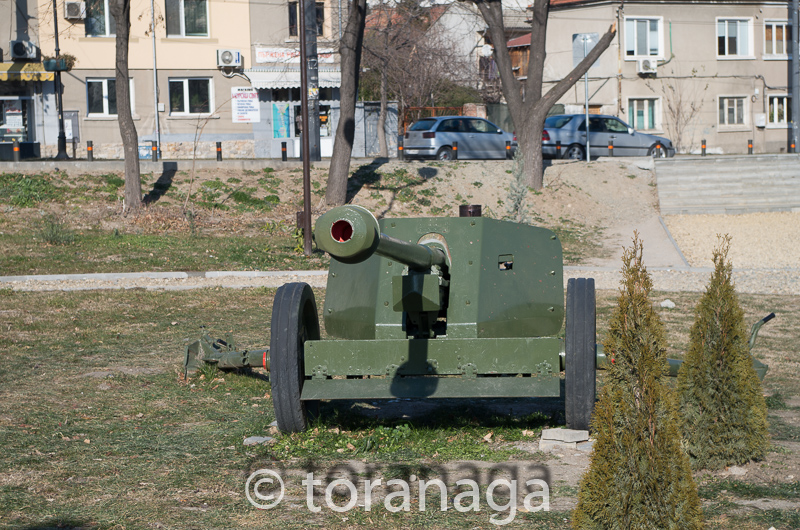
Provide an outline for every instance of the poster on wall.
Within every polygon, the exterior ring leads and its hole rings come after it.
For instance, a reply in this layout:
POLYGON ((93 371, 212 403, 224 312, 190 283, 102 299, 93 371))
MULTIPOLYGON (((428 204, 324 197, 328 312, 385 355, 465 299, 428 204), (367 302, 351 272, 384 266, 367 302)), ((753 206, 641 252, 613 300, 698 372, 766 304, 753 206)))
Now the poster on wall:
POLYGON ((22 102, 18 100, 6 100, 4 107, 4 128, 11 129, 21 130, 23 126, 22 102))
POLYGON ((232 119, 233 123, 256 123, 260 122, 260 109, 257 89, 250 87, 231 87, 232 114, 232 119))
POLYGON ((289 103, 273 103, 273 138, 277 139, 280 138, 289 138, 290 129, 289 126, 290 122, 289 107, 289 103))

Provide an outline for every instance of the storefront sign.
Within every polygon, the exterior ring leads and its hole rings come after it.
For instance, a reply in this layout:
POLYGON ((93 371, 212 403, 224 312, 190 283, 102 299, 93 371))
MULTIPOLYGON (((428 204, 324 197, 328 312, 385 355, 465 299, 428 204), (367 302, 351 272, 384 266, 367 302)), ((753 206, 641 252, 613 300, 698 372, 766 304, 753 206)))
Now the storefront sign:
POLYGON ((231 87, 232 114, 232 119, 233 123, 255 123, 260 122, 260 110, 258 92, 255 88, 249 87, 231 87))
MULTIPOLYGON (((269 47, 255 47, 256 63, 271 63, 294 64, 300 64, 300 59, 299 50, 291 48, 269 47)), ((334 57, 333 49, 329 48, 318 49, 318 63, 334 63, 334 57)))

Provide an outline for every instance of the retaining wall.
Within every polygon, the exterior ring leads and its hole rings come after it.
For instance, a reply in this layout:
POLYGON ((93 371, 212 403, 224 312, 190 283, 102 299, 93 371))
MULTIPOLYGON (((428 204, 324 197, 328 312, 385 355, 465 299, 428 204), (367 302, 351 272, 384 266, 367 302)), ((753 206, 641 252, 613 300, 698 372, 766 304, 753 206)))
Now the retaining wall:
POLYGON ((655 160, 655 170, 661 215, 690 214, 735 214, 755 212, 790 211, 800 211, 800 155, 796 154, 780 155, 760 155, 685 157, 655 160))

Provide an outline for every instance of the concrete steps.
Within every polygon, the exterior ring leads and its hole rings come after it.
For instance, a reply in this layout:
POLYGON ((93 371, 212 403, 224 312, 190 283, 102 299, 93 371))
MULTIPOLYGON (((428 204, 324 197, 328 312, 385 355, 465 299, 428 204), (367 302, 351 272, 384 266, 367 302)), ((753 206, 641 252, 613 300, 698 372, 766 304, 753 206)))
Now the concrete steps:
POLYGON ((659 201, 662 215, 689 214, 731 214, 780 211, 800 211, 800 154, 784 155, 755 155, 677 158, 656 160, 655 168, 659 201))

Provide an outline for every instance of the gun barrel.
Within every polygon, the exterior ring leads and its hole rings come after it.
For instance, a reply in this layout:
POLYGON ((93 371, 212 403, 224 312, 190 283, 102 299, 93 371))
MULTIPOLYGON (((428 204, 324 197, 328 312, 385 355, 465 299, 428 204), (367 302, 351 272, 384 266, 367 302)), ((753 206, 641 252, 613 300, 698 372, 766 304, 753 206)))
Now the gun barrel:
POLYGON ((440 249, 418 244, 410 243, 382 234, 377 220, 366 208, 353 205, 347 205, 330 210, 317 220, 314 237, 318 247, 327 252, 340 261, 351 264, 363 261, 375 254, 404 263, 413 269, 424 270, 434 266, 446 266, 446 256, 440 249))

